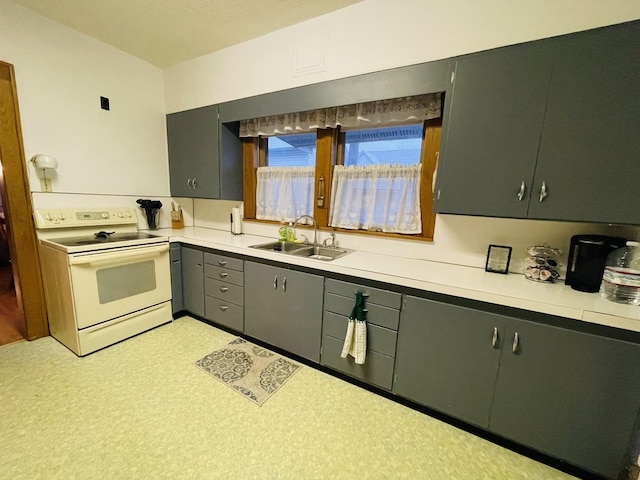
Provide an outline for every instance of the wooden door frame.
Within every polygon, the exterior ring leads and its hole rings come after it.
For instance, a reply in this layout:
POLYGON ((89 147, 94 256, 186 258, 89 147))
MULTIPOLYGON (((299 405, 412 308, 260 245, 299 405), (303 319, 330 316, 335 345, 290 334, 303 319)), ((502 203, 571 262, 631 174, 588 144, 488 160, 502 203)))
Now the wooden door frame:
POLYGON ((30 340, 49 335, 44 292, 38 252, 38 245, 32 211, 32 204, 22 136, 14 69, 13 65, 0 61, 0 152, 6 197, 5 211, 9 242, 10 254, 14 272, 15 286, 18 302, 24 313, 26 338, 30 340))

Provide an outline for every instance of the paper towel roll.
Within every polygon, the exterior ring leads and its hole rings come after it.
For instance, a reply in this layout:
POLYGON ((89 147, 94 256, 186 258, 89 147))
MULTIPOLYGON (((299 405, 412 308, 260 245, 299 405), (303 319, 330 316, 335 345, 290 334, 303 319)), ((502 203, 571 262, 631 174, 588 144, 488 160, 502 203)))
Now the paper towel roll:
POLYGON ((238 235, 242 234, 242 223, 240 211, 240 207, 233 207, 231 213, 231 234, 238 235))

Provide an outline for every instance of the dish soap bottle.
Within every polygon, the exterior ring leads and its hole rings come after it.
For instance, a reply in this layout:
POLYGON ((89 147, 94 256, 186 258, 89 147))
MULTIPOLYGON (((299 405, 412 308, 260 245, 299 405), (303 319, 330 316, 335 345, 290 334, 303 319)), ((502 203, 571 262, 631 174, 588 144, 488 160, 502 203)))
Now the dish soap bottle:
POLYGON ((284 220, 280 222, 281 226, 279 227, 278 234, 279 240, 283 242, 288 240, 288 228, 284 220))
POLYGON ((601 295, 606 299, 614 302, 635 305, 640 305, 640 242, 634 241, 627 241, 626 246, 615 250, 608 255, 600 290, 601 295))
POLYGON ((295 242, 296 235, 295 234, 295 230, 292 222, 290 221, 288 225, 287 230, 286 240, 289 242, 295 242))

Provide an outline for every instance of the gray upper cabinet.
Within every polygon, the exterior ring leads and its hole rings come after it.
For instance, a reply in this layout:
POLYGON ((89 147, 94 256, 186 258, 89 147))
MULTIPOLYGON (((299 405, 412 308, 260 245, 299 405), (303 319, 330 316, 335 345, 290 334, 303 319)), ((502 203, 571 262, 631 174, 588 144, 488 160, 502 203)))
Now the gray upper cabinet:
POLYGON ((244 333, 258 339, 315 362, 319 362, 320 354, 324 277, 274 266, 246 261, 245 265, 244 286, 244 333))
POLYGON ((530 218, 630 224, 640 224, 637 189, 640 174, 640 21, 563 37, 558 46, 549 95, 533 190, 534 199, 530 203, 529 214, 530 218), (548 194, 539 202, 543 181, 548 194))
POLYGON ((236 200, 242 200, 242 153, 241 142, 238 136, 238 123, 218 124, 218 105, 209 106, 167 115, 167 133, 171 192, 172 196, 236 200))
POLYGON ((538 42, 497 49, 463 57, 457 60, 453 77, 452 96, 447 101, 446 120, 438 166, 435 202, 437 212, 459 214, 489 216, 526 217, 545 111, 545 104, 553 63, 553 50, 550 42, 538 42))
POLYGON ((460 58, 456 63, 454 80, 446 114, 435 198, 435 209, 439 213, 606 223, 640 224, 635 192, 640 171, 640 98, 637 90, 640 83, 640 22, 624 24, 494 50, 460 58))

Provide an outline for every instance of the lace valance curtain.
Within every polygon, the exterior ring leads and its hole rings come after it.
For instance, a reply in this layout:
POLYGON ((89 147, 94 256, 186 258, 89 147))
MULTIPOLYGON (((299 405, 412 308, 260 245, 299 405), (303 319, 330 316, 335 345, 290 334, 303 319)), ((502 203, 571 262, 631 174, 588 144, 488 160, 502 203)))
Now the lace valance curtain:
POLYGON ((308 132, 318 128, 334 128, 338 126, 345 128, 363 128, 417 122, 440 117, 441 113, 442 93, 437 93, 354 104, 287 114, 277 115, 240 121, 240 137, 249 137, 266 136, 282 134, 308 132))

